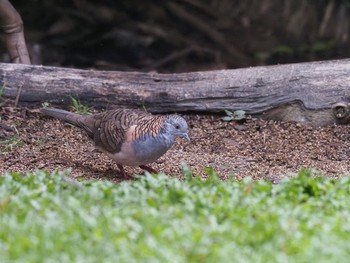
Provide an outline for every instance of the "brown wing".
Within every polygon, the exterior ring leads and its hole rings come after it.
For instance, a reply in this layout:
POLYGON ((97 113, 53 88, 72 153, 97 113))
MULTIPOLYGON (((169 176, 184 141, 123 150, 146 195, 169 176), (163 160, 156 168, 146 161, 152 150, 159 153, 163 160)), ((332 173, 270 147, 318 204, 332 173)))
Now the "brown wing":
POLYGON ((128 130, 132 127, 137 126, 141 123, 146 123, 150 121, 155 117, 152 115, 141 111, 133 110, 121 109, 117 109, 85 117, 82 118, 78 126, 84 129, 88 135, 94 142, 96 147, 102 149, 111 153, 118 153, 121 149, 122 143, 126 140, 128 130))

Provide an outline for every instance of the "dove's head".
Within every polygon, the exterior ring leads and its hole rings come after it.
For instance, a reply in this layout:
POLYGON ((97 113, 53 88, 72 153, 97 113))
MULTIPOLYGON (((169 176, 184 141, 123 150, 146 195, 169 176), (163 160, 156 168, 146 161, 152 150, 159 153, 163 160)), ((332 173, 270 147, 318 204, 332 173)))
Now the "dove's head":
POLYGON ((185 138, 189 143, 190 141, 190 139, 187 132, 188 128, 187 122, 182 117, 175 115, 171 115, 167 117, 165 121, 165 129, 170 136, 171 134, 174 138, 175 139, 176 137, 185 138))

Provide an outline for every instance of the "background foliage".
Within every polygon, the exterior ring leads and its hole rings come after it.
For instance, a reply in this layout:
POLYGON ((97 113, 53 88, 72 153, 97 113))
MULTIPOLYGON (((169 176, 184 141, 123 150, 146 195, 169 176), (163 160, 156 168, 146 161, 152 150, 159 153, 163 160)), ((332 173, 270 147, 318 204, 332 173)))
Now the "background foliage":
POLYGON ((349 18, 350 4, 347 0, 202 0, 161 1, 157 0, 139 1, 134 0, 122 1, 104 0, 100 1, 86 0, 63 1, 43 0, 20 0, 12 2, 22 16, 25 26, 25 31, 34 62, 40 64, 87 68, 91 67, 100 69, 158 71, 175 72, 226 68, 340 58, 349 57, 349 18))

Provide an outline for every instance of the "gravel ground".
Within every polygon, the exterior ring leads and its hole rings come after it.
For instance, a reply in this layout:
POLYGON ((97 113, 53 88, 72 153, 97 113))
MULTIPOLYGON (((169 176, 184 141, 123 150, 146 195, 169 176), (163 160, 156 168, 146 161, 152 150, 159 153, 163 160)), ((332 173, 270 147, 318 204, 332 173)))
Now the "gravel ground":
MULTIPOLYGON (((185 162, 192 170, 195 175, 206 177, 205 167, 212 166, 222 179, 233 177, 237 179, 250 176, 256 179, 265 178, 278 182, 282 177, 292 175, 302 168, 315 168, 323 174, 332 177, 348 175, 350 170, 350 153, 349 126, 331 126, 319 128, 313 128, 299 124, 259 120, 249 120, 244 123, 225 122, 218 116, 182 115, 189 123, 190 144, 183 140, 178 140, 174 146, 162 158, 151 166, 171 176, 182 178, 181 163, 185 162)), ((45 169, 50 170, 71 168, 72 176, 93 179, 120 181, 118 177, 118 169, 115 163, 102 154, 93 151, 92 144, 79 129, 48 117, 42 116, 37 109, 22 109, 3 106, 0 110, 0 173, 7 171, 23 172, 38 169, 45 169)), ((127 167, 126 171, 130 174, 141 174, 142 170, 138 168, 127 167)))

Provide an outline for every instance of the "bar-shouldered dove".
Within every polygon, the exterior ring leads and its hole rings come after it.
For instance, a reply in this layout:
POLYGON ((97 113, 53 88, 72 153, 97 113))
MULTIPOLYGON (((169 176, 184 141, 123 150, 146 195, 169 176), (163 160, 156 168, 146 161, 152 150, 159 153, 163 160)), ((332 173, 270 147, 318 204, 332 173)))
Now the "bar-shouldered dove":
POLYGON ((191 141, 187 133, 188 126, 185 120, 181 117, 177 115, 153 115, 139 110, 123 109, 117 109, 91 115, 84 116, 59 109, 51 108, 44 108, 40 110, 46 115, 62 120, 80 128, 86 132, 88 136, 94 143, 97 150, 104 153, 116 162, 124 178, 129 178, 124 170, 123 165, 132 166, 138 166, 142 169, 151 172, 157 171, 146 165, 157 160, 160 157, 173 145, 177 137, 184 138, 188 141, 191 141))

